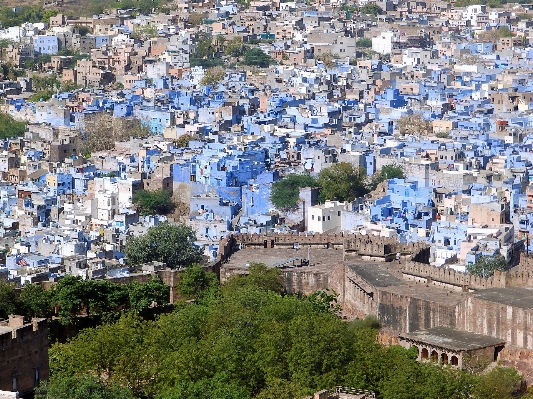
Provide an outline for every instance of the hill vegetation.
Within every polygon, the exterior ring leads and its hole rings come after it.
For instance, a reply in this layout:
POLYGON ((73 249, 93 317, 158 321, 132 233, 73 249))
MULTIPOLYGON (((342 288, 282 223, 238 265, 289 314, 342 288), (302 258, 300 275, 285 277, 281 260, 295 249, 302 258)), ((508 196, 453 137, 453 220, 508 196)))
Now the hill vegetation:
POLYGON ((337 315, 336 296, 332 291, 299 297, 283 294, 279 269, 267 269, 263 264, 251 264, 249 276, 234 276, 223 286, 199 268, 189 268, 180 291, 195 295, 196 302, 177 304, 175 311, 154 321, 144 320, 133 314, 124 314, 118 322, 86 330, 66 344, 55 344, 51 349, 51 379, 42 385, 36 397, 40 399, 75 398, 94 399, 98 398, 215 399, 258 399, 301 398, 318 390, 341 385, 372 390, 381 399, 484 399, 489 398, 510 399, 517 390, 521 379, 515 370, 497 367, 486 373, 480 374, 416 361, 416 352, 396 346, 385 347, 376 341, 378 322, 372 319, 346 322, 337 315))

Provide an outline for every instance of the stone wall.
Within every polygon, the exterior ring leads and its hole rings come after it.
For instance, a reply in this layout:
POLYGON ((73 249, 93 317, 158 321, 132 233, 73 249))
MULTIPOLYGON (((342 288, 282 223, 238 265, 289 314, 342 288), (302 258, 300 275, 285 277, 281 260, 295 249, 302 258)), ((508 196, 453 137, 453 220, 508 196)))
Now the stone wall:
POLYGON ((219 241, 219 248, 218 259, 225 261, 236 251, 245 247, 261 247, 265 248, 286 247, 291 247, 297 243, 300 247, 331 248, 337 248, 342 247, 347 255, 351 254, 363 256, 385 257, 389 255, 395 256, 397 253, 415 256, 422 261, 427 260, 429 253, 426 254, 428 248, 427 244, 419 242, 415 243, 401 243, 394 239, 359 234, 329 233, 315 234, 297 233, 279 234, 275 233, 271 234, 239 234, 231 235, 219 241))
MULTIPOLYGON (((319 290, 324 290, 329 288, 329 273, 308 267, 295 268, 297 269, 290 268, 284 269, 280 269, 282 276, 284 288, 288 294, 301 294, 308 295, 319 290)), ((243 275, 248 274, 248 270, 240 267, 222 267, 220 273, 220 279, 221 283, 225 283, 229 278, 235 275, 243 275)))
MULTIPOLYGON (((412 281, 418 281, 423 282, 444 288, 460 287, 465 291, 473 289, 484 289, 498 287, 506 287, 509 273, 503 272, 495 272, 494 276, 489 278, 484 278, 464 273, 459 272, 449 268, 437 267, 426 264, 415 262, 407 262, 402 271, 404 279, 412 281)), ((517 277, 515 281, 520 281, 517 277)))
POLYGON ((508 345, 511 345, 515 347, 533 350, 533 309, 525 309, 501 304, 474 297, 468 297, 465 301, 457 306, 457 328, 475 333, 487 335, 499 338, 506 341, 508 345))
POLYGON ((34 319, 33 323, 24 325, 13 330, 0 334, 0 390, 12 391, 13 385, 13 378, 17 378, 17 389, 22 395, 34 390, 32 389, 38 385, 36 379, 36 370, 38 370, 38 379, 43 380, 48 378, 49 371, 48 364, 48 331, 46 319, 34 319))

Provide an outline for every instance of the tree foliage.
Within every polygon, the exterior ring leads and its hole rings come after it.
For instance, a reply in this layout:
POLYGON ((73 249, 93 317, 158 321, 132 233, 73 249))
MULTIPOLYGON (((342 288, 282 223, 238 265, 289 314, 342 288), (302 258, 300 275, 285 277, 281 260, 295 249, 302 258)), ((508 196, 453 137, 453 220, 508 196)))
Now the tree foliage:
POLYGON ((129 388, 136 396, 149 398, 192 399, 251 399, 302 398, 321 389, 342 385, 371 390, 381 399, 419 399, 510 398, 520 380, 515 370, 496 368, 487 373, 481 374, 416 361, 417 352, 397 346, 383 346, 376 339, 378 323, 372 318, 349 323, 340 319, 331 308, 335 294, 326 292, 307 297, 281 295, 277 283, 279 270, 253 264, 248 275, 231 277, 226 285, 214 287, 204 283, 198 269, 189 269, 194 296, 203 296, 205 300, 187 304, 179 304, 173 313, 160 316, 156 321, 145 321, 133 315, 124 315, 117 323, 84 330, 67 344, 55 344, 50 350, 50 366, 53 377, 48 388, 68 379, 75 390, 78 384, 77 379, 93 376, 100 385, 114 387, 118 385, 129 388), (213 290, 217 290, 215 295, 201 294, 213 290))
POLYGON ((190 56, 190 63, 192 67, 199 66, 206 68, 211 68, 217 66, 223 65, 223 60, 216 56, 216 48, 213 42, 212 36, 208 35, 202 34, 199 38, 190 56))
POLYGON ((379 171, 372 176, 370 183, 370 190, 375 190, 379 183, 393 179, 397 178, 401 179, 405 177, 403 168, 398 165, 393 164, 391 165, 386 165, 379 171))
POLYGON ((164 305, 169 302, 169 287, 162 282, 159 278, 155 277, 146 283, 131 282, 123 285, 114 283, 108 280, 82 280, 78 277, 66 276, 55 285, 50 293, 51 297, 50 302, 58 307, 59 321, 63 324, 67 325, 76 323, 78 316, 83 315, 99 315, 105 318, 115 318, 123 311, 131 310, 137 313, 153 304, 164 305))
POLYGON ((521 377, 515 369, 498 367, 485 374, 481 374, 476 380, 473 386, 472 393, 472 397, 476 399, 511 399, 520 387, 521 377))
POLYGON ((216 67, 210 68, 205 71, 204 77, 200 80, 200 85, 205 86, 212 86, 217 87, 221 81, 223 81, 226 72, 223 67, 218 66, 216 67))
POLYGON ((174 143, 177 147, 182 148, 189 147, 190 141, 199 139, 198 138, 198 137, 193 135, 187 134, 186 134, 179 136, 174 142, 174 143))
POLYGON ((161 223, 153 227, 149 228, 146 234, 136 237, 131 237, 127 240, 125 252, 129 263, 133 265, 139 265, 154 261, 164 262, 170 268, 186 267, 198 263, 202 260, 202 251, 193 244, 196 239, 193 229, 185 225, 174 225, 167 223, 161 223))
POLYGON ((412 135, 428 135, 432 133, 433 129, 431 121, 427 120, 423 118, 422 114, 418 113, 414 113, 403 116, 397 120, 396 125, 401 135, 409 134, 412 135))
POLYGON ((18 4, 16 8, 8 6, 0 7, 0 25, 5 29, 13 26, 17 26, 27 22, 35 23, 40 22, 49 22, 50 17, 57 15, 57 11, 53 10, 46 10, 40 5, 31 6, 18 4))
POLYGON ((238 36, 235 36, 235 37, 228 41, 225 45, 225 49, 224 51, 226 55, 233 57, 238 57, 242 55, 244 53, 245 47, 243 43, 242 37, 238 36))
POLYGON ((267 68, 276 62, 267 54, 259 48, 253 47, 247 47, 244 52, 244 56, 243 63, 244 65, 261 67, 262 68, 267 68))
POLYGON ((192 12, 188 14, 188 18, 187 20, 188 24, 194 27, 198 26, 202 24, 205 18, 204 14, 200 12, 192 12))
POLYGON ((0 139, 12 138, 17 137, 23 136, 26 129, 26 122, 16 121, 11 115, 1 112, 0 113, 0 139))
POLYGON ((374 3, 368 3, 366 4, 360 8, 360 12, 368 15, 372 15, 375 16, 383 14, 383 10, 381 7, 374 3))
POLYGON ((18 303, 14 288, 15 288, 14 284, 3 281, 0 281, 0 319, 7 319, 10 314, 16 314, 19 303, 18 303))
POLYGON ((113 117, 112 114, 105 112, 100 112, 84 116, 82 128, 83 139, 81 153, 89 153, 113 149, 116 142, 127 141, 132 137, 145 137, 150 135, 149 128, 142 124, 141 120, 134 118, 125 118, 113 117))
POLYGON ((321 171, 318 176, 318 183, 320 188, 319 201, 331 200, 335 199, 339 201, 352 201, 356 198, 360 197, 369 191, 365 186, 366 173, 364 168, 355 168, 351 163, 342 162, 333 164, 332 166, 321 171))
POLYGON ((356 41, 356 45, 359 47, 366 48, 371 48, 372 46, 372 40, 369 38, 361 38, 356 41))
POLYGON ((144 283, 133 282, 126 284, 118 284, 108 280, 83 280, 79 277, 68 275, 58 281, 50 290, 46 290, 39 284, 25 284, 20 291, 20 296, 17 297, 14 284, 0 281, 0 318, 7 318, 9 314, 23 315, 27 321, 34 317, 47 318, 57 316, 60 322, 65 325, 76 324, 78 316, 100 316, 104 319, 116 319, 121 312, 128 311, 138 313, 142 310, 153 305, 166 305, 169 301, 170 288, 156 276, 144 283))
POLYGON ((293 209, 297 207, 299 199, 299 189, 306 187, 317 187, 318 185, 317 180, 313 177, 309 175, 300 175, 292 174, 272 184, 271 195, 271 200, 275 207, 281 210, 293 209))
POLYGON ((480 39, 489 41, 496 42, 501 38, 510 38, 514 37, 513 33, 511 32, 507 26, 502 26, 495 29, 491 29, 480 34, 479 37, 480 39))
POLYGON ((207 272, 198 265, 193 265, 192 267, 188 267, 181 275, 177 287, 180 294, 189 299, 201 299, 211 294, 214 290, 218 289, 218 281, 217 276, 213 273, 207 272))
POLYGON ((134 193, 132 197, 132 201, 136 206, 139 213, 144 216, 148 215, 163 214, 169 213, 173 208, 173 204, 170 191, 159 189, 157 190, 140 190, 134 193))
POLYGON ((23 314, 28 316, 28 318, 35 317, 47 318, 51 316, 53 309, 53 303, 50 291, 45 290, 40 284, 26 284, 21 288, 20 297, 21 307, 23 307, 23 314))
POLYGON ((505 258, 501 255, 496 255, 494 256, 483 256, 475 263, 467 266, 467 272, 481 277, 491 277, 495 271, 503 271, 507 269, 508 263, 505 258))
POLYGON ((128 388, 115 384, 105 385, 102 380, 91 376, 83 377, 70 377, 57 379, 52 377, 50 382, 43 382, 36 390, 35 395, 35 399, 133 399, 133 395, 128 388))

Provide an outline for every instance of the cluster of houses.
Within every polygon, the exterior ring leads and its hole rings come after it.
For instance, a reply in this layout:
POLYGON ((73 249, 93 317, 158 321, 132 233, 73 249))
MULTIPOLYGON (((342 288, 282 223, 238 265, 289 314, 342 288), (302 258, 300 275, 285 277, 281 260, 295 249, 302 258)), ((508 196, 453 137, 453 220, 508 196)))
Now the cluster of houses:
POLYGON ((489 9, 482 5, 455 7, 452 1, 376 1, 383 14, 367 15, 348 4, 333 0, 314 3, 255 1, 245 6, 225 0, 219 3, 184 2, 169 14, 140 15, 130 10, 119 10, 90 18, 51 17, 49 24, 29 24, 0 30, 0 38, 11 42, 4 50, 4 61, 20 66, 43 55, 51 56, 41 70, 82 87, 70 92, 58 92, 48 101, 30 102, 31 78, 1 82, 5 100, 0 110, 28 123, 24 137, 4 140, 0 146, 0 232, 4 245, 1 274, 20 283, 48 280, 67 272, 87 279, 129 274, 124 248, 128 238, 164 221, 186 223, 193 228, 208 260, 217 259, 219 241, 231 232, 250 233, 301 231, 316 233, 342 231, 432 243, 430 263, 463 269, 483 256, 500 254, 511 260, 524 244, 529 251, 529 233, 533 231, 533 189, 530 185, 533 155, 533 83, 533 48, 529 46, 533 16, 527 5, 489 9), (363 168, 369 177, 388 165, 402 166, 406 179, 394 179, 353 204, 334 201, 318 204, 316 189, 302 188, 297 209, 280 211, 270 202, 272 184, 290 173, 315 175, 339 161, 363 168), (229 65, 223 78, 207 86, 202 84, 207 69, 190 64, 199 42, 207 37, 216 42, 214 57, 239 62, 224 56, 224 44, 239 36, 245 45, 258 47, 276 61, 269 69, 229 65), (83 154, 83 142, 93 133, 87 121, 102 114, 117 120, 139 120, 151 135, 115 143, 114 149, 83 154), (170 215, 140 216, 132 202, 133 193, 142 190, 168 190, 183 209, 170 215), (194 12, 204 19, 194 25, 189 20, 194 12), (190 139, 184 148, 178 140, 187 134, 190 139), (85 58, 62 55, 66 49, 85 58))

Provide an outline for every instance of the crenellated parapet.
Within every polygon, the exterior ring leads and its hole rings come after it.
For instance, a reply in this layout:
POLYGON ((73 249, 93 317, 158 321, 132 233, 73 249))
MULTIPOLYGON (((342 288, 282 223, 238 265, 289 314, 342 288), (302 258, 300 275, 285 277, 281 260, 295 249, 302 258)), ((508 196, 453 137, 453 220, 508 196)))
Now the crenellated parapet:
POLYGON ((408 280, 412 280, 448 288, 460 289, 466 291, 509 286, 508 285, 510 272, 500 272, 496 271, 493 276, 485 278, 467 273, 460 272, 450 268, 438 267, 427 264, 412 261, 406 263, 402 270, 403 277, 408 280))

